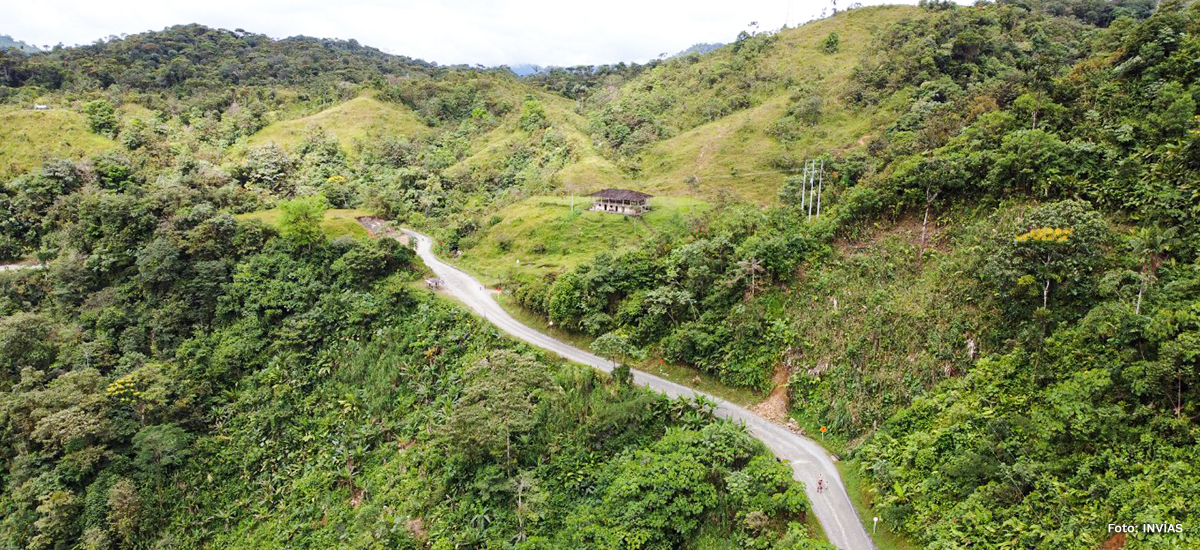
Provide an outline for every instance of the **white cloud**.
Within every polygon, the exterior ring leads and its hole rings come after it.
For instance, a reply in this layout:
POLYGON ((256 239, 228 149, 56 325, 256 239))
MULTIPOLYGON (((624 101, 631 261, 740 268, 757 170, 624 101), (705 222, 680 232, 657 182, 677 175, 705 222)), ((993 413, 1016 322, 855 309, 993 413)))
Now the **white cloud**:
POLYGON ((794 26, 819 14, 830 3, 800 0, 683 1, 611 0, 600 2, 573 2, 537 0, 432 0, 422 1, 348 0, 341 2, 309 0, 205 0, 197 2, 58 0, 10 4, 2 31, 33 44, 84 44, 113 35, 131 34, 194 22, 227 29, 240 28, 278 38, 297 35, 349 39, 393 53, 448 64, 462 63, 491 65, 529 63, 545 65, 597 64, 624 61, 644 62, 663 53, 672 54, 698 42, 729 42, 752 21, 758 21, 760 30, 776 29, 787 22, 794 26))

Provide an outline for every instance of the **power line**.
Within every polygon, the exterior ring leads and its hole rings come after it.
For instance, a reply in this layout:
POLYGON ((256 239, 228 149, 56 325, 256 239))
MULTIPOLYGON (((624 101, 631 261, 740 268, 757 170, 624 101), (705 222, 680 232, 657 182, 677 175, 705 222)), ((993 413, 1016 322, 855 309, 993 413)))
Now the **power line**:
POLYGON ((772 174, 794 174, 797 172, 793 170, 770 170, 768 171, 764 171, 743 173, 739 173, 736 175, 723 175, 719 174, 715 175, 701 176, 697 174, 692 174, 699 179, 706 178, 727 178, 731 179, 749 176, 772 174))

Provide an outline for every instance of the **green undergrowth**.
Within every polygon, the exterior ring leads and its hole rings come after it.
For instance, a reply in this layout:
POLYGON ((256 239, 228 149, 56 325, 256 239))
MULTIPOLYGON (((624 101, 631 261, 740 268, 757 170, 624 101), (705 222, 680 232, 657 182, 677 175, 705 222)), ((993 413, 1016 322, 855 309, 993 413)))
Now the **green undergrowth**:
MULTIPOLYGON (((745 407, 753 406, 764 398, 764 394, 745 388, 735 387, 727 385, 711 374, 688 366, 668 362, 660 357, 648 357, 630 366, 642 371, 695 389, 745 407)), ((585 350, 589 350, 595 338, 579 332, 571 331, 554 326, 544 317, 528 310, 506 293, 496 294, 496 301, 510 314, 520 322, 550 336, 585 350)))
POLYGON ((836 463, 837 467, 850 498, 864 526, 870 535, 878 550, 910 550, 914 548, 913 543, 902 536, 891 531, 887 522, 881 521, 876 524, 873 518, 878 517, 879 512, 874 509, 874 501, 877 493, 871 482, 863 477, 860 471, 860 464, 855 460, 843 460, 836 463))
POLYGON ((650 357, 634 366, 635 368, 654 375, 692 388, 726 400, 735 404, 745 407, 756 405, 766 397, 766 392, 759 392, 749 388, 733 386, 724 383, 716 376, 691 366, 670 362, 660 357, 650 357))
POLYGON ((504 292, 494 294, 495 299, 506 311, 520 322, 554 338, 568 343, 581 349, 589 350, 591 343, 596 339, 585 334, 565 330, 550 324, 548 320, 522 307, 508 294, 504 292))
POLYGON ((966 275, 984 259, 976 254, 979 240, 993 229, 994 220, 971 220, 972 213, 947 214, 926 227, 923 246, 921 220, 905 219, 868 232, 862 239, 835 241, 830 259, 812 267, 787 291, 785 310, 797 338, 782 353, 793 369, 790 384, 792 405, 804 418, 819 419, 848 442, 876 427, 895 411, 946 377, 966 372, 974 358, 996 347, 995 317, 985 304, 978 303, 977 282, 966 275))
MULTIPOLYGON (((374 215, 370 212, 360 209, 330 209, 325 211, 320 227, 328 239, 333 239, 344 236, 357 238, 369 236, 366 230, 357 220, 358 217, 374 215)), ((267 210, 237 215, 236 218, 240 220, 258 220, 269 226, 278 227, 281 212, 278 208, 267 210)))
MULTIPOLYGON (((621 502, 643 490, 657 494, 682 481, 693 460, 688 445, 715 445, 740 455, 739 444, 766 460, 743 462, 751 472, 777 463, 745 435, 726 436, 727 427, 665 429, 635 418, 658 418, 663 399, 615 384, 582 367, 542 362, 501 349, 511 347, 474 321, 437 308, 420 308, 368 341, 333 347, 317 359, 330 372, 319 381, 300 382, 308 391, 288 391, 277 384, 298 375, 270 367, 249 378, 230 405, 238 420, 196 443, 209 460, 184 469, 179 477, 202 491, 179 495, 181 504, 208 512, 180 517, 168 533, 186 544, 202 542, 235 549, 279 545, 307 548, 342 544, 410 548, 471 543, 495 545, 516 537, 519 548, 548 548, 564 544, 579 548, 601 548, 625 536, 641 536, 666 544, 721 550, 734 541, 760 548, 765 541, 743 535, 743 512, 733 512, 741 489, 723 489, 719 506, 702 485, 681 485, 676 498, 702 507, 702 514, 671 512, 672 525, 659 525, 654 506, 625 518, 621 502), (243 453, 264 429, 251 419, 264 414, 291 418, 290 426, 277 428, 267 447, 243 453), (214 484, 207 480, 237 478, 240 472, 250 473, 247 483, 271 490, 248 495, 235 484, 214 484), (621 498, 614 497, 629 482, 650 484, 621 498), (567 439, 549 434, 550 426, 573 426, 567 439), (663 476, 635 482, 631 460, 638 460, 637 475, 663 476), (296 469, 286 480, 273 474, 277 468, 296 469), (677 461, 672 472, 665 471, 662 459, 677 461), (595 503, 585 495, 594 491, 601 496, 595 503)), ((780 532, 788 529, 786 520, 766 518, 765 528, 780 532)))

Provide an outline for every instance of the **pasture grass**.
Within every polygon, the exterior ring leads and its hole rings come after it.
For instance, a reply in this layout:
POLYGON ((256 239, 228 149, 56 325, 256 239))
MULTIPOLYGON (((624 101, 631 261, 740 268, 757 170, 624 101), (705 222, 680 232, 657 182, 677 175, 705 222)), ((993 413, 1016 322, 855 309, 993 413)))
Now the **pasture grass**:
MULTIPOLYGON (((359 209, 331 209, 326 211, 321 224, 321 229, 329 239, 335 239, 344 236, 355 238, 368 237, 366 229, 357 221, 357 217, 374 215, 370 212, 359 209)), ((268 225, 278 228, 280 209, 273 209, 236 215, 239 220, 257 219, 268 225)))

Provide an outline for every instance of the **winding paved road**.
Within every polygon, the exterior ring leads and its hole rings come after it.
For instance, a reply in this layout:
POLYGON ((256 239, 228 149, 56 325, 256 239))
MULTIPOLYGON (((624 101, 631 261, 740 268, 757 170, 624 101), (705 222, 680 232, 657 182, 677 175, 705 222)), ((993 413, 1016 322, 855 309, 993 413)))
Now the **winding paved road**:
MULTIPOLYGON (((716 402, 716 413, 723 417, 744 423, 751 434, 763 442, 779 457, 792 465, 794 478, 805 483, 813 511, 831 543, 844 550, 871 550, 875 549, 848 496, 837 469, 831 459, 817 443, 763 418, 738 405, 649 374, 634 369, 633 376, 635 382, 673 398, 703 396, 716 402), (819 476, 824 477, 825 489, 821 494, 815 491, 819 476)), ((415 240, 417 253, 424 262, 444 283, 444 288, 485 319, 516 338, 553 352, 567 359, 608 372, 616 366, 613 362, 555 339, 521 323, 505 311, 479 281, 464 272, 441 261, 432 253, 432 241, 424 235, 404 228, 403 232, 415 240)))

